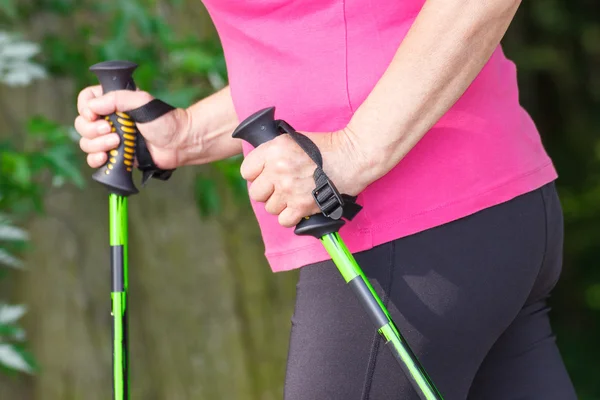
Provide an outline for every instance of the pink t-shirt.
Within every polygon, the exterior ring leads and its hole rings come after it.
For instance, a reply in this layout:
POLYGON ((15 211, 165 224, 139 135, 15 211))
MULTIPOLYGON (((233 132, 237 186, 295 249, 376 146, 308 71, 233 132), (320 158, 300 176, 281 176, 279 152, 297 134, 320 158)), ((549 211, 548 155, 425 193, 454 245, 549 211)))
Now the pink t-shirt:
MULTIPOLYGON (((423 0, 303 0, 204 0, 221 39, 227 65, 231 91, 238 116, 241 120, 263 107, 276 106, 276 118, 287 120, 297 131, 316 132, 343 129, 384 72, 425 1, 423 0)), ((347 223, 339 232, 352 253, 362 251, 383 243, 455 220, 537 188, 557 177, 555 169, 542 144, 535 125, 519 103, 515 66, 498 47, 485 67, 463 96, 394 169, 364 190, 357 199, 364 208, 353 221, 347 223)), ((288 270, 330 258, 321 243, 313 237, 298 237, 289 229, 279 226, 277 218, 264 211, 264 204, 252 202, 262 232, 266 256, 274 272, 288 270)), ((244 154, 253 148, 245 142, 244 154)))

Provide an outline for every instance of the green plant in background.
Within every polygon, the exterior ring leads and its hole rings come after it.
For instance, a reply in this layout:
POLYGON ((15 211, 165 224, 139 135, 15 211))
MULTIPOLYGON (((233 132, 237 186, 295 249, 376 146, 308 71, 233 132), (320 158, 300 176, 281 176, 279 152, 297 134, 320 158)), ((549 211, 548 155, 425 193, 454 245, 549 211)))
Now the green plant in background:
MULTIPOLYGON (((80 172, 80 164, 76 156, 73 140, 67 129, 40 117, 31 120, 27 128, 27 136, 19 147, 15 146, 16 140, 0 142, 0 267, 23 268, 23 264, 13 253, 26 250, 30 244, 27 232, 13 224, 10 214, 23 221, 37 213, 43 213, 43 199, 48 187, 71 183, 83 188, 84 182, 80 172)), ((24 349, 25 332, 17 325, 18 320, 25 312, 25 305, 10 305, 3 303, 0 307, 0 364, 6 368, 32 373, 35 369, 34 358, 24 349)))
MULTIPOLYGON (((15 131, 6 136, 10 139, 0 140, 0 268, 23 269, 23 262, 14 254, 25 250, 29 244, 29 237, 26 231, 15 225, 9 214, 23 221, 33 213, 43 212, 43 196, 49 180, 55 186, 71 182, 83 187, 83 180, 79 173, 79 166, 74 154, 73 136, 69 134, 67 129, 41 117, 33 117, 24 129, 11 120, 11 128, 15 131)), ((41 51, 37 44, 23 39, 21 35, 7 32, 0 32, 0 83, 10 86, 26 86, 38 79, 47 78, 46 70, 32 59, 41 51)), ((14 305, 0 301, 0 368, 5 371, 34 373, 37 368, 34 357, 26 348, 26 333, 19 325, 19 319, 26 313, 26 305, 14 305)), ((5 276, 6 271, 2 271, 1 277, 5 276)))
MULTIPOLYGON (((10 214, 23 221, 35 214, 44 213, 43 201, 47 188, 73 184, 82 189, 84 181, 79 171, 81 167, 77 156, 73 138, 68 129, 41 117, 35 117, 28 123, 25 140, 19 141, 14 139, 0 142, 0 267, 23 268, 23 264, 13 253, 27 250, 30 244, 27 232, 13 224, 10 214)), ((25 312, 25 305, 16 305, 0 304, 0 366, 25 372, 34 372, 34 359, 24 348, 25 333, 16 323, 25 312)))
MULTIPOLYGON (((0 2, 0 21, 16 28, 26 26, 41 15, 54 19, 63 29, 44 31, 35 38, 39 45, 15 33, 0 32, 0 82, 12 86, 26 86, 37 79, 52 78, 67 78, 75 82, 76 90, 98 83, 87 68, 97 62, 114 59, 126 59, 139 64, 134 77, 139 88, 176 106, 184 107, 226 85, 226 71, 221 46, 214 40, 199 40, 194 33, 187 35, 175 32, 174 26, 167 21, 166 9, 155 1, 81 1, 76 3, 66 0, 20 2, 6 0, 0 2), (98 18, 77 18, 82 15, 96 15, 98 18)), ((70 183, 82 188, 85 180, 81 175, 83 157, 76 144, 77 136, 70 127, 65 127, 49 118, 34 115, 24 126, 9 118, 11 131, 0 144, 0 212, 5 213, 0 221, 0 267, 23 268, 22 262, 14 255, 36 244, 30 243, 26 232, 14 225, 8 214, 23 223, 34 214, 43 212, 43 199, 48 187, 70 183)), ((36 369, 34 357, 26 351, 25 332, 17 324, 26 311, 26 305, 0 304, 0 366, 5 370, 33 373, 36 369)), ((208 215, 218 212, 220 200, 215 181, 215 175, 227 182, 239 193, 245 194, 244 183, 239 174, 240 159, 235 157, 203 168, 198 174, 196 185, 197 204, 202 215, 208 215)), ((75 98, 72 106, 75 111, 75 98)))
MULTIPOLYGON (((7 85, 26 85, 36 78, 41 78, 45 77, 45 71, 30 60, 39 50, 36 44, 24 41, 17 35, 6 32, 0 32, 0 81, 7 85)), ((26 307, 22 305, 13 305, 0 303, 0 366, 5 370, 11 370, 32 373, 34 368, 31 355, 25 350, 23 343, 26 337, 24 330, 18 325, 18 321, 26 311, 26 307)), ((26 171, 23 167, 22 159, 9 152, 7 144, 2 144, 0 148, 2 152, 0 156, 0 210, 9 209, 11 204, 17 200, 18 194, 8 190, 14 178, 22 182, 27 179, 26 171), (13 176, 14 171, 18 173, 13 176)), ((1 213, 0 218, 0 267, 22 268, 22 262, 10 252, 12 246, 27 241, 29 237, 25 231, 13 225, 8 215, 1 213)))
MULTIPOLYGON (((23 305, 0 304, 0 367, 5 370, 9 370, 30 373, 34 372, 34 363, 33 358, 29 352, 25 349, 24 344, 26 337, 25 331, 18 325, 18 321, 26 313, 26 307, 23 305)), ((21 268, 23 263, 8 251, 12 245, 27 242, 29 239, 28 234, 24 230, 13 225, 7 215, 0 214, 0 267, 21 268)))

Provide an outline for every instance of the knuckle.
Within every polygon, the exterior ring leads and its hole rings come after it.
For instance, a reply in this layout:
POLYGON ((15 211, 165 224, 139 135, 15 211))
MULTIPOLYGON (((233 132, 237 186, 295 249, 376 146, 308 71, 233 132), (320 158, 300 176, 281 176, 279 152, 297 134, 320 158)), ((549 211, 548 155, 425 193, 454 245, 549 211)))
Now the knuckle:
POLYGON ((103 98, 114 103, 117 98, 117 91, 110 91, 110 92, 102 94, 102 96, 99 96, 98 99, 101 98, 103 98))
POLYGON ((243 162, 240 167, 240 174, 243 179, 247 180, 247 165, 246 161, 243 162))
POLYGON ((285 227, 290 227, 289 224, 288 220, 285 214, 284 215, 283 213, 279 215, 278 220, 279 224, 285 227))
POLYGON ((249 196, 252 200, 257 201, 256 196, 256 187, 254 184, 249 186, 248 192, 249 196))
POLYGON ((153 97, 149 92, 145 91, 140 91, 139 94, 140 99, 147 101, 149 101, 153 99, 153 97))
POLYGON ((77 116, 74 121, 74 123, 73 125, 76 131, 81 135, 83 134, 82 124, 83 122, 83 117, 81 116, 77 116))
POLYGON ((264 191, 262 187, 256 184, 252 184, 250 187, 249 192, 249 196, 255 201, 262 202, 264 199, 264 191))
POLYGON ((301 200, 301 204, 302 208, 306 210, 310 210, 316 207, 316 203, 313 197, 309 195, 305 196, 303 196, 301 200))
POLYGON ((296 225, 297 221, 301 220, 300 219, 297 215, 298 214, 296 210, 294 210, 290 212, 285 214, 281 214, 279 220, 280 224, 286 228, 290 228, 296 225))
POLYGON ((154 98, 149 92, 145 91, 138 91, 134 92, 127 92, 127 95, 133 96, 131 98, 131 102, 136 104, 137 105, 130 107, 133 108, 139 106, 141 106, 149 102, 154 98))
POLYGON ((88 87, 86 88, 85 88, 79 92, 77 97, 77 101, 80 106, 84 106, 93 95, 91 90, 92 89, 88 87))
MULTIPOLYGON (((288 160, 284 159, 285 158, 278 157, 278 158, 274 160, 274 169, 278 172, 280 173, 288 171, 290 169, 290 165, 288 160)), ((281 154, 281 152, 277 153, 275 154, 281 154)))
POLYGON ((280 181, 280 187, 283 191, 287 192, 291 192, 293 188, 294 184, 294 180, 292 177, 288 176, 284 176, 280 181))
POLYGON ((276 205, 272 202, 267 202, 265 206, 265 210, 270 214, 274 215, 278 214, 276 205))
POLYGON ((251 153, 244 160, 240 167, 240 173, 243 179, 248 180, 251 178, 250 173, 254 168, 254 156, 253 158, 251 153))
POLYGON ((79 146, 82 151, 87 152, 88 152, 89 142, 89 141, 87 138, 83 137, 79 140, 79 146))

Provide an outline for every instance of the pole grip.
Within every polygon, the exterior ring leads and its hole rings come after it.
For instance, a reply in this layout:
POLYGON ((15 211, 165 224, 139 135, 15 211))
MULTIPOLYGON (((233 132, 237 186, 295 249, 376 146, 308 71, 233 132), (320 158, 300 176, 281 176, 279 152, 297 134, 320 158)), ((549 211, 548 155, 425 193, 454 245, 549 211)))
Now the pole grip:
POLYGON ((238 138, 250 143, 253 147, 257 147, 262 144, 276 138, 280 133, 277 128, 276 122, 274 117, 275 111, 275 107, 270 107, 258 111, 245 119, 235 130, 232 135, 233 138, 238 138))
MULTIPOLYGON (((241 139, 256 147, 275 138, 281 134, 277 126, 278 122, 275 119, 275 107, 269 107, 258 111, 248 117, 238 125, 232 135, 233 138, 241 139)), ((295 228, 295 234, 302 236, 312 236, 316 238, 320 238, 328 234, 338 231, 346 223, 341 219, 335 220, 322 214, 317 214, 305 217, 295 228)))
MULTIPOLYGON (((132 173, 134 165, 137 138, 139 133, 134 121, 126 113, 119 112, 103 117, 110 123, 112 132, 118 134, 120 139, 119 145, 107 153, 108 157, 106 164, 98 169, 92 176, 94 180, 102 184, 112 193, 123 196, 133 195, 139 192, 133 181, 132 173)), ((135 91, 136 87, 132 75, 138 64, 127 61, 104 61, 94 65, 89 68, 98 78, 104 94, 112 91, 123 90, 130 90, 135 91)))

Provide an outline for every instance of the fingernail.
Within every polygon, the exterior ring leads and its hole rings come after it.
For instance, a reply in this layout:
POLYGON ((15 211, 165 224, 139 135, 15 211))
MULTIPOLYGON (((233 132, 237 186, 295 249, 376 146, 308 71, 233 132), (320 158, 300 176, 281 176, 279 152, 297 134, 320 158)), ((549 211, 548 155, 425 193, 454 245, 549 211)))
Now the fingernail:
POLYGON ((105 134, 109 132, 110 132, 111 128, 108 124, 104 123, 99 126, 97 130, 99 131, 97 132, 101 134, 105 134))

